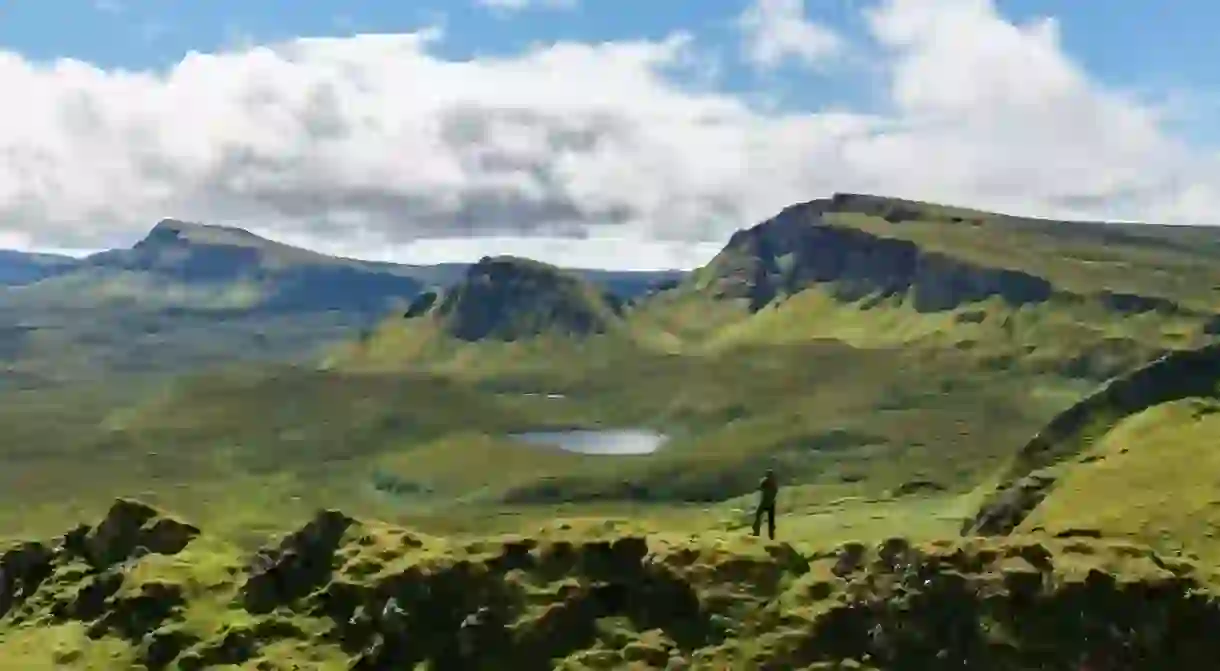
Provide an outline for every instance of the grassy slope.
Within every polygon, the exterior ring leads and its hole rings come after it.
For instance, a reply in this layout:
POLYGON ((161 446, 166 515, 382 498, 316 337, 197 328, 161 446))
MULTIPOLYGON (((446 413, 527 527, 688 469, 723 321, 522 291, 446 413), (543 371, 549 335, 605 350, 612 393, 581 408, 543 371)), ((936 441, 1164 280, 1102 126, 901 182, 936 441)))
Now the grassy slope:
POLYGON ((1220 557, 1220 545, 1216 539, 1216 483, 1220 470, 1212 444, 1220 376, 1220 353, 1215 346, 1173 353, 1105 384, 1057 416, 1007 462, 998 486, 983 500, 969 528, 991 534, 1040 530, 1130 537, 1166 550, 1189 550, 1213 560, 1220 557))
POLYGON ((1091 447, 1080 454, 1050 495, 1020 527, 1024 530, 1041 527, 1055 533, 1070 529, 1096 529, 1106 535, 1134 537, 1166 549, 1188 550, 1212 562, 1220 558, 1220 452, 1215 449, 1215 437, 1220 426, 1220 400, 1209 398, 1189 398, 1154 406, 1125 419, 1094 441, 1091 447))

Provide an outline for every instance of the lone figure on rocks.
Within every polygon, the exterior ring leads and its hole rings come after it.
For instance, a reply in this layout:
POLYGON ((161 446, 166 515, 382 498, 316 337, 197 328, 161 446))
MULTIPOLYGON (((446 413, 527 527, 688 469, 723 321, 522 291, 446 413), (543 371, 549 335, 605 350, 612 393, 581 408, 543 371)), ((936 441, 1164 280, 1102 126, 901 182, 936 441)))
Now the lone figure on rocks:
POLYGON ((768 535, 771 540, 775 540, 776 526, 775 520, 776 510, 776 502, 778 491, 778 484, 773 470, 768 469, 759 484, 760 499, 755 514, 753 526, 753 536, 759 536, 763 516, 765 512, 768 519, 768 535))

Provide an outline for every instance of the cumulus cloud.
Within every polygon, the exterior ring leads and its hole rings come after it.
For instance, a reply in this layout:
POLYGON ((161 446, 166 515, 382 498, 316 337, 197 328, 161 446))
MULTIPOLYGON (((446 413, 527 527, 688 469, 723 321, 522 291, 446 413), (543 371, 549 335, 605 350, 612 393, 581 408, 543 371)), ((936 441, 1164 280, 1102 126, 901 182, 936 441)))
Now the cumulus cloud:
POLYGON ((261 233, 345 253, 381 257, 396 249, 412 261, 495 252, 542 237, 560 247, 535 246, 548 261, 570 259, 576 251, 607 265, 638 265, 644 257, 690 266, 731 234, 788 204, 838 191, 867 191, 1047 215, 1127 217, 1177 222, 1211 216, 1220 194, 1213 158, 1192 151, 1166 132, 1158 110, 1097 84, 1063 53, 1054 20, 1010 24, 985 0, 888 0, 867 9, 868 26, 887 70, 886 109, 872 113, 843 111, 773 112, 757 110, 732 93, 683 85, 683 73, 699 66, 687 34, 654 41, 546 44, 512 56, 448 61, 435 53, 441 32, 301 40, 211 54, 193 53, 164 73, 107 70, 74 60, 40 65, 0 51, 0 87, 22 105, 10 107, 0 128, 0 241, 36 247, 94 248, 130 242, 161 216, 243 225, 261 233))
POLYGON ((759 69, 770 70, 791 59, 803 65, 816 65, 840 53, 845 45, 843 38, 831 28, 807 19, 803 0, 755 0, 738 17, 737 22, 743 34, 743 52, 748 61, 759 69))

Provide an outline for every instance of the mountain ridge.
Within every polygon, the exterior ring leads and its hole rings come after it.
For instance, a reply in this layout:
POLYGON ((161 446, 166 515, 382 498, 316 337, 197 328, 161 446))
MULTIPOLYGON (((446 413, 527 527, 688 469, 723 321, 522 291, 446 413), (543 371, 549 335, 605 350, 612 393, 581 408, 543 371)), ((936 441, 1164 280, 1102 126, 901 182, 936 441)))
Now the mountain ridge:
POLYGON ((988 225, 1003 226, 1006 232, 1044 231, 1054 225, 1058 234, 1107 236, 1109 227, 1145 227, 1141 224, 1049 220, 990 213, 929 203, 869 195, 841 193, 784 207, 777 215, 734 233, 720 253, 692 275, 691 281, 718 298, 745 299, 753 312, 779 298, 818 284, 832 284, 831 294, 847 303, 866 297, 908 296, 917 312, 945 311, 995 296, 1012 306, 1044 302, 1055 296, 1077 301, 1100 300, 1113 310, 1127 312, 1176 311, 1212 314, 1155 292, 1126 291, 1107 288, 1083 289, 1044 269, 1031 269, 1011 259, 995 259, 982 263, 976 256, 950 246, 931 247, 901 233, 919 225, 957 233, 988 225))

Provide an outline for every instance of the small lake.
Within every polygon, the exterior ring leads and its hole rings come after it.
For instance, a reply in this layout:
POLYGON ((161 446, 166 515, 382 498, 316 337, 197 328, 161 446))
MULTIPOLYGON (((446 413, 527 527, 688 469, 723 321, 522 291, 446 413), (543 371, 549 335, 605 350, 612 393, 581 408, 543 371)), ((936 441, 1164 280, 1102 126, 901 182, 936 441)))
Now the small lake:
POLYGON ((632 429, 574 429, 570 430, 533 431, 509 434, 509 438, 522 442, 545 447, 553 447, 580 454, 622 456, 651 454, 657 451, 667 440, 667 436, 653 431, 632 429))

